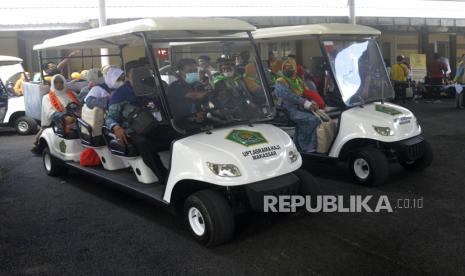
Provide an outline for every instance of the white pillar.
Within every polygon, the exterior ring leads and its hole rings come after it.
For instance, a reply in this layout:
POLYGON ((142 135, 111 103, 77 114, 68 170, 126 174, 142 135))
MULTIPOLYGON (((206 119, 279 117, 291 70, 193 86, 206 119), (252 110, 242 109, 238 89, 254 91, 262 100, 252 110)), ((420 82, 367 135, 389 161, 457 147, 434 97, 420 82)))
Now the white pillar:
MULTIPOLYGON (((107 22, 106 15, 106 11, 105 0, 99 0, 99 27, 105 26, 107 22)), ((109 65, 110 63, 110 58, 107 56, 102 56, 101 59, 101 66, 109 65)), ((108 48, 101 48, 100 51, 101 55, 107 55, 110 53, 109 52, 108 48)))
POLYGON ((354 24, 356 24, 355 6, 355 0, 348 0, 349 10, 349 23, 354 24))

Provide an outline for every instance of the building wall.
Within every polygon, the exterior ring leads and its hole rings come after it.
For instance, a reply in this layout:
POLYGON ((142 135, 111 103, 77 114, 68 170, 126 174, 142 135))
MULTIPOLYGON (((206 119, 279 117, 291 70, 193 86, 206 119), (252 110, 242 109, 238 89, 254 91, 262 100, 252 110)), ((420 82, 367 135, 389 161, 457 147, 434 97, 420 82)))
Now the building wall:
POLYGON ((5 55, 18 57, 18 48, 17 37, 16 32, 0 32, 0 55, 5 55))

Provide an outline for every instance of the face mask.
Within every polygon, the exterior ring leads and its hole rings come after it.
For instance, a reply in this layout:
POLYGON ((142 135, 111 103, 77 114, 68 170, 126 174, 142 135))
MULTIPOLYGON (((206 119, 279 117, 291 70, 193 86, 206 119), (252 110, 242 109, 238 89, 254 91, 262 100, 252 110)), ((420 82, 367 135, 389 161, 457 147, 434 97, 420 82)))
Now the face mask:
POLYGON ((224 76, 230 78, 228 77, 233 77, 234 76, 234 72, 230 71, 228 72, 224 72, 223 74, 224 76))
POLYGON ((196 72, 192 73, 187 73, 186 75, 186 79, 185 79, 187 83, 191 83, 198 82, 199 80, 199 74, 196 72))
POLYGON ((286 77, 292 77, 294 74, 294 70, 285 70, 284 72, 283 70, 283 75, 286 77))
POLYGON ((119 81, 115 83, 112 88, 115 89, 117 89, 121 87, 124 83, 123 81, 119 81))

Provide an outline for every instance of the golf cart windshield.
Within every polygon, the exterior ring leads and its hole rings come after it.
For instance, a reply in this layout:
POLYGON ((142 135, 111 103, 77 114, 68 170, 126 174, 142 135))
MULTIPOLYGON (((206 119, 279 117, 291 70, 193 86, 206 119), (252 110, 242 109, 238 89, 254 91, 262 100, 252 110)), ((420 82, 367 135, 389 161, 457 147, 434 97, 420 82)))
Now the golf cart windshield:
POLYGON ((355 40, 323 40, 323 49, 329 61, 344 103, 348 106, 353 106, 394 97, 394 92, 392 88, 391 83, 386 71, 384 62, 375 39, 355 40))
POLYGON ((273 113, 255 59, 253 44, 248 40, 229 40, 225 41, 189 42, 189 41, 170 43, 169 48, 158 48, 154 50, 158 65, 165 70, 160 70, 161 78, 164 83, 164 90, 173 124, 182 131, 193 131, 218 127, 245 122, 255 122, 270 119, 273 113))

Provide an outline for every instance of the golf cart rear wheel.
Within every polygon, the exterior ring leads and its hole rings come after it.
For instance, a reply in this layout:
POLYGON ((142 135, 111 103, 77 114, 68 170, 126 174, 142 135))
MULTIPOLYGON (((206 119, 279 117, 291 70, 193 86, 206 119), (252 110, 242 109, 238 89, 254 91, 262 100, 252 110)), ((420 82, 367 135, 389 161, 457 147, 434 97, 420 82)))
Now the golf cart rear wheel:
POLYGON ((425 140, 421 143, 421 144, 423 148, 423 155, 419 159, 412 161, 404 160, 400 160, 399 162, 405 169, 415 171, 421 171, 425 169, 430 166, 433 160, 433 153, 432 148, 429 142, 425 140))
POLYGON ((389 164, 387 159, 385 155, 379 150, 375 148, 364 148, 352 154, 349 160, 349 170, 351 174, 353 179, 358 183, 367 186, 377 186, 383 184, 387 180, 389 172, 389 164))
POLYGON ((234 215, 230 206, 224 197, 215 191, 209 190, 201 190, 189 196, 184 203, 184 213, 186 221, 191 233, 196 241, 207 246, 207 247, 221 244, 230 240, 234 236, 235 224, 234 215))
POLYGON ((64 169, 56 158, 51 155, 48 147, 46 147, 43 151, 42 153, 44 168, 47 175, 52 176, 57 176, 63 173, 64 169))
POLYGON ((37 122, 33 119, 29 117, 26 116, 22 116, 15 120, 14 128, 15 127, 17 133, 21 135, 26 135, 33 134, 37 132, 38 128, 37 122))

